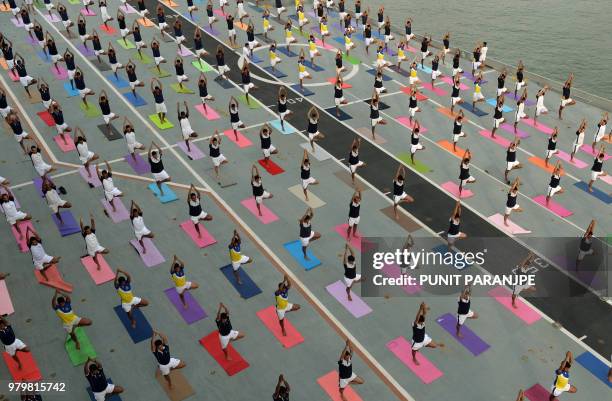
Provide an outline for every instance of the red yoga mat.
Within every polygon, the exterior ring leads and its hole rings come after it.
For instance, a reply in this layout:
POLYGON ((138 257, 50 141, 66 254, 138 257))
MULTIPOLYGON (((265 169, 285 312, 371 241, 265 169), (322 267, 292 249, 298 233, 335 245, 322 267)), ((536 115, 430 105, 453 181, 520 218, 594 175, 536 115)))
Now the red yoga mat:
POLYGON ((230 361, 226 360, 220 342, 218 331, 216 330, 199 340, 200 343, 225 371, 230 377, 249 367, 249 363, 234 349, 231 343, 228 346, 230 361))
POLYGON ((257 162, 271 175, 275 175, 283 173, 284 171, 281 167, 271 160, 269 159, 266 161, 265 159, 261 159, 257 162))

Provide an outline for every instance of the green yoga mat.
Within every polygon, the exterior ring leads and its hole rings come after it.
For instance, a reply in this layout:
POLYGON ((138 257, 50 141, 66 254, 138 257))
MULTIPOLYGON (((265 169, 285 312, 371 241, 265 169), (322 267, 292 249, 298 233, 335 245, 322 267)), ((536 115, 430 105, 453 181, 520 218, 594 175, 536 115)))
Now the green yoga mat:
POLYGON ((80 105, 81 110, 82 110, 87 118, 95 118, 101 116, 101 112, 99 108, 91 103, 92 102, 88 103, 88 106, 85 106, 85 104, 81 102, 80 105))
POLYGON ((174 127, 174 125, 166 118, 164 119, 164 123, 162 124, 157 114, 153 114, 149 115, 150 120, 160 129, 164 130, 165 129, 170 129, 174 127))
POLYGON ((360 60, 355 57, 350 55, 346 55, 344 52, 342 56, 343 60, 347 61, 351 64, 354 65, 358 65, 361 63, 360 60))
POLYGON ((413 164, 411 160, 410 153, 402 153, 397 155, 399 159, 407 164, 412 168, 421 173, 427 173, 431 171, 431 169, 427 166, 418 160, 415 160, 415 164, 413 164))
POLYGON ((150 57, 143 53, 142 56, 142 57, 137 53, 136 52, 135 57, 136 59, 140 61, 144 64, 149 64, 153 62, 153 59, 150 57))
POLYGON ((117 39, 117 41, 116 42, 123 48, 127 50, 134 49, 136 48, 135 44, 130 41, 126 39, 117 39))
POLYGON ((184 94, 194 94, 195 92, 187 87, 188 86, 183 85, 182 89, 178 83, 176 83, 171 85, 172 89, 174 89, 177 93, 184 94))
POLYGON ((197 60, 195 60, 191 62, 192 66, 201 72, 205 73, 211 71, 215 71, 213 67, 212 67, 207 63, 205 61, 201 60, 200 59, 201 63, 197 60))
POLYGON ((260 103, 251 95, 250 94, 249 99, 250 103, 247 103, 246 96, 247 95, 241 95, 237 97, 239 101, 240 102, 245 105, 251 109, 257 109, 261 107, 260 103))
POLYGON ((65 348, 71 361, 74 366, 82 365, 87 361, 88 357, 92 359, 96 358, 97 354, 85 332, 84 328, 78 327, 73 330, 79 342, 80 346, 79 350, 76 349, 76 345, 71 339, 68 335, 65 342, 65 348))
POLYGON ((81 1, 79 0, 68 0, 69 3, 73 5, 81 4, 81 1))

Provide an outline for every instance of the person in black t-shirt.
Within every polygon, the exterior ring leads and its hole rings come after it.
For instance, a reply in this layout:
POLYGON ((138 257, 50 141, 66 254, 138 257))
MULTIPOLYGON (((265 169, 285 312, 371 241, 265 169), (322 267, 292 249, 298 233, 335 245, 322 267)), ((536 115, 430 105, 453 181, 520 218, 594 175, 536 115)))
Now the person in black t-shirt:
POLYGON ((412 327, 413 331, 411 344, 412 358, 415 365, 420 365, 416 358, 416 353, 424 347, 431 348, 444 347, 443 343, 438 344, 431 339, 425 330, 425 320, 427 311, 430 309, 423 301, 420 305, 412 327))
POLYGON ((158 363, 160 371, 167 383, 169 388, 173 388, 172 382, 170 377, 170 373, 172 370, 185 368, 186 364, 179 359, 171 357, 170 350, 167 337, 163 334, 153 330, 150 344, 152 353, 153 353, 158 363))
POLYGON ((272 400, 275 401, 289 401, 290 388, 289 384, 285 379, 283 374, 280 374, 278 380, 274 394, 272 400))
POLYGON ((577 255, 576 262, 576 268, 578 268, 585 256, 594 254, 594 250, 592 247, 592 242, 595 228, 596 224, 596 220, 592 219, 590 223, 580 240, 579 250, 577 255))
POLYGON ((519 190, 520 183, 520 179, 517 177, 514 181, 507 195, 507 199, 504 216, 504 225, 509 226, 508 221, 510 214, 514 211, 518 212, 522 212, 523 210, 517 202, 517 198, 519 190))
POLYGON ((262 216, 261 205, 264 199, 269 199, 273 197, 273 195, 264 189, 262 179, 257 166, 253 163, 251 170, 251 181, 252 191, 255 201, 259 216, 262 216))
POLYGON ((150 165, 151 172, 158 188, 160 193, 160 197, 164 195, 162 184, 171 181, 171 178, 167 172, 165 171, 162 159, 162 151, 160 147, 154 142, 152 142, 149 148, 148 154, 148 158, 150 165))
POLYGON ((478 319, 478 314, 471 309, 471 291, 470 287, 465 287, 458 299, 458 308, 457 315, 456 334, 458 338, 464 338, 460 331, 463 325, 467 319, 478 319))
MULTIPOLYGON (((16 363, 19 370, 23 368, 20 360, 17 354, 17 351, 22 352, 30 352, 29 347, 22 341, 16 337, 11 325, 9 323, 4 317, 0 317, 0 341, 4 347, 6 352, 16 363)), ((0 277, 7 277, 1 274, 0 273, 0 277)))
POLYGON ((221 347, 224 353, 226 360, 231 360, 229 356, 228 346, 230 342, 236 341, 241 339, 245 337, 245 334, 233 329, 230 319, 229 311, 226 306, 222 303, 220 303, 219 306, 215 321, 218 328, 221 347))
POLYGON ((343 257, 343 261, 344 273, 343 278, 346 288, 347 297, 348 301, 352 301, 351 290, 353 285, 362 281, 362 275, 357 273, 357 264, 354 251, 347 242, 346 242, 343 257))
POLYGON ((364 379, 354 373, 352 369, 352 360, 353 352, 350 341, 351 340, 347 339, 344 347, 338 361, 339 375, 339 388, 340 396, 343 401, 348 401, 344 394, 344 391, 349 384, 358 385, 365 383, 364 379))
POLYGON ((573 73, 570 74, 564 85, 562 89, 562 95, 558 112, 559 119, 562 119, 562 112, 565 107, 574 105, 577 103, 571 97, 571 89, 573 78, 573 73))
POLYGON ((89 356, 84 366, 84 372, 85 376, 88 381, 95 400, 98 401, 104 401, 107 395, 111 396, 117 394, 123 393, 124 389, 120 386, 109 382, 106 377, 101 364, 95 359, 91 359, 89 356))
POLYGON ((558 193, 560 194, 564 192, 564 190, 560 184, 561 176, 563 175, 563 171, 562 166, 560 161, 558 161, 554 168, 550 179, 546 197, 546 205, 548 206, 550 200, 554 195, 558 193))
POLYGON ((405 175, 405 171, 404 166, 400 164, 397 170, 393 180, 393 201, 394 213, 395 219, 398 219, 397 209, 400 203, 410 203, 414 202, 414 198, 407 194, 404 190, 404 186, 405 182, 404 179, 405 175))
POLYGON ((308 261, 310 259, 307 254, 307 249, 310 243, 317 240, 321 238, 321 234, 319 232, 312 230, 312 220, 314 216, 313 209, 309 207, 299 221, 299 234, 302 247, 303 255, 304 259, 308 261))
POLYGON ((517 150, 520 143, 520 141, 517 137, 513 142, 511 142, 507 149, 506 160, 506 167, 504 175, 506 183, 510 185, 510 181, 508 176, 511 170, 515 169, 519 169, 523 167, 521 163, 517 160, 516 155, 517 150))
POLYGON ((594 183, 599 177, 603 177, 608 175, 603 169, 603 165, 606 156, 605 151, 605 146, 601 145, 599 152, 596 153, 591 170, 591 176, 588 184, 588 188, 589 192, 594 192, 592 187, 594 183))

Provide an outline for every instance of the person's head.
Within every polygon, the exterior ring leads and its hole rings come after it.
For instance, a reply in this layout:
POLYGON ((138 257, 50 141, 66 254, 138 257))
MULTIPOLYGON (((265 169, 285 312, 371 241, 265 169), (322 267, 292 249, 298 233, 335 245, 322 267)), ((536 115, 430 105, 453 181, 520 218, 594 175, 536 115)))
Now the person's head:
POLYGON ((0 195, 0 201, 5 202, 9 200, 9 195, 5 193, 4 193, 0 195))
POLYGON ((605 152, 601 151, 600 152, 598 155, 598 159, 600 159, 600 160, 605 158, 605 152))
POLYGON ((180 272, 181 268, 181 264, 177 262, 176 261, 173 265, 173 271, 176 273, 180 272))
POLYGON ((66 299, 62 296, 58 296, 60 297, 57 297, 56 301, 59 306, 64 306, 66 303, 66 299))
POLYGON ((158 152, 156 150, 152 150, 154 151, 151 151, 151 156, 155 158, 159 157, 158 156, 158 152))
POLYGON ((100 101, 102 102, 106 102, 107 100, 107 99, 105 95, 101 95, 100 97, 100 101))
POLYGON ((121 287, 122 286, 126 283, 126 278, 122 276, 121 275, 118 279, 118 283, 121 287))
POLYGON ((212 140, 212 144, 216 146, 218 143, 218 139, 215 137, 213 137, 212 140))
POLYGON ((348 361, 350 360, 350 352, 347 350, 346 349, 343 353, 342 358, 343 360, 348 361))
POLYGON ((195 192, 191 192, 190 195, 190 199, 194 201, 198 200, 197 199, 197 194, 195 192))
POLYGON ((36 237, 33 236, 28 239, 28 246, 31 247, 37 245, 39 243, 36 237))
POLYGON ((349 255, 347 258, 347 261, 351 264, 353 264, 355 261, 355 257, 353 255, 349 255))
POLYGON ((180 117, 181 119, 186 118, 186 114, 185 111, 181 111, 180 113, 180 117))
POLYGON ((5 329, 7 326, 7 324, 5 320, 4 319, 0 319, 0 329, 5 329))
POLYGON ((131 131, 132 129, 132 127, 129 123, 125 125, 125 131, 131 131))
POLYGON ((105 169, 104 168, 101 172, 101 176, 104 178, 107 178, 108 176, 108 171, 105 169))
POLYGON ((154 88, 155 91, 157 92, 161 91, 161 87, 160 89, 159 85, 156 85, 154 88))
POLYGON ((303 219, 303 222, 306 223, 310 222, 311 218, 309 214, 306 214, 303 219))
POLYGON ((254 181, 258 182, 259 180, 260 182, 261 176, 260 178, 259 174, 255 174, 253 177, 254 181))
POLYGON ((288 392, 286 387, 284 386, 280 386, 278 392, 279 396, 286 396, 288 392))
POLYGON ((38 151, 38 147, 36 145, 32 145, 30 148, 30 151, 33 153, 37 153, 38 151))
POLYGON ((90 364, 88 368, 89 374, 95 375, 96 374, 99 372, 99 369, 97 364, 93 363, 94 364, 90 364))
POLYGON ((222 322, 226 322, 229 318, 228 314, 226 312, 222 312, 220 315, 220 319, 222 322))
POLYGON ((87 235, 92 233, 91 227, 87 225, 83 227, 83 234, 87 235))
POLYGON ((401 174, 400 173, 397 177, 397 181, 402 182, 404 179, 403 175, 401 174))
POLYGON ((155 348, 158 351, 162 351, 164 346, 163 341, 160 339, 158 339, 154 342, 155 348))
POLYGON ((286 288, 285 282, 281 282, 279 283, 278 284, 278 290, 280 291, 284 291, 286 288))
POLYGON ((303 161, 303 165, 305 166, 309 166, 310 163, 308 158, 305 158, 303 161))

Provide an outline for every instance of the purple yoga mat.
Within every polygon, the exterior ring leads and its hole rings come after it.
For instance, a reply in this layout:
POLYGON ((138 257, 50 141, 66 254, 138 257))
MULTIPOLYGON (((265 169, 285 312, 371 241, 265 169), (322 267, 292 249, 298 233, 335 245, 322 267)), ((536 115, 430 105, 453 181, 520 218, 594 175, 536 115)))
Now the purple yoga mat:
POLYGON ((190 291, 184 291, 184 298, 189 308, 185 309, 175 288, 173 287, 165 290, 164 292, 170 301, 175 307, 187 324, 192 324, 207 317, 207 315, 203 308, 199 305, 195 299, 190 293, 190 291))
POLYGON ((327 286, 326 290, 344 306, 354 317, 359 318, 369 314, 372 310, 356 293, 351 292, 352 301, 348 301, 345 284, 339 280, 327 286))
POLYGON ((66 210, 60 212, 63 222, 60 222, 56 215, 52 213, 52 218, 58 229, 62 237, 82 232, 81 231, 80 226, 70 211, 66 210))
POLYGON ((96 188, 101 186, 102 184, 98 177, 94 166, 90 164, 89 167, 90 176, 87 175, 87 172, 84 166, 83 166, 79 168, 79 172, 82 178, 89 184, 96 188))
MULTIPOLYGON (((472 81, 473 82, 475 82, 477 78, 468 71, 464 71, 463 76, 472 81)), ((483 78, 481 81, 482 86, 483 85, 488 82, 488 81, 483 78)))
POLYGON ((517 129, 516 134, 515 134, 513 125, 507 123, 503 123, 500 127, 504 130, 511 133, 516 135, 517 136, 522 139, 527 138, 530 136, 528 133, 522 130, 517 127, 517 129))
POLYGON ((164 263, 165 259, 158 249, 157 249, 152 241, 148 238, 143 238, 143 242, 146 248, 146 253, 141 253, 142 249, 139 242, 136 239, 130 240, 130 244, 134 247, 139 254, 144 264, 148 267, 152 267, 164 263))
POLYGON ((148 163, 137 153, 135 153, 135 159, 129 154, 124 157, 125 160, 132 168, 137 174, 141 175, 150 173, 150 167, 148 163))
POLYGON ((100 199, 108 215, 114 223, 118 223, 129 219, 129 214, 125 206, 119 197, 115 197, 113 201, 116 210, 114 213, 109 202, 105 199, 100 199))
MULTIPOLYGON (((516 101, 518 101, 519 100, 521 96, 521 92, 519 91, 515 97, 514 93, 511 91, 509 91, 505 93, 505 96, 513 99, 516 101)), ((532 106, 536 104, 536 102, 529 99, 526 99, 524 103, 525 103, 526 106, 532 106)))
POLYGON ((77 49, 86 57, 93 57, 95 54, 91 48, 86 48, 81 44, 82 45, 77 45, 77 49))
POLYGON ((181 141, 177 143, 177 145, 191 160, 196 160, 201 159, 205 157, 204 153, 197 147, 195 143, 191 142, 190 145, 190 150, 188 153, 187 147, 184 141, 181 141))
POLYGON ((462 339, 456 336, 456 329, 457 317, 449 313, 447 313, 436 319, 437 323, 461 344, 466 348, 475 356, 477 356, 490 348, 490 345, 485 342, 464 324, 461 328, 462 339))
POLYGON ((43 197, 45 196, 42 191, 42 179, 41 177, 37 177, 33 179, 33 183, 36 190, 39 195, 39 196, 43 197))

